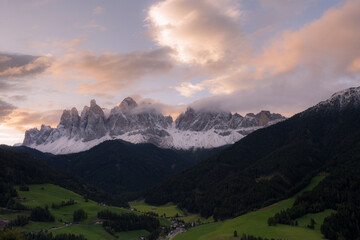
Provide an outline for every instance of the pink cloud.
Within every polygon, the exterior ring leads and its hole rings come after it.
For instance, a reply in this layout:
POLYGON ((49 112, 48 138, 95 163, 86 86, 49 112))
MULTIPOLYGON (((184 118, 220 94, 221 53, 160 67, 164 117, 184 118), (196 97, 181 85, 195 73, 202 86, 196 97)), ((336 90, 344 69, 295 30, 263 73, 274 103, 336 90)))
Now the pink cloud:
POLYGON ((116 93, 124 89, 128 89, 142 81, 144 76, 149 75, 155 75, 165 73, 172 69, 172 64, 169 58, 169 49, 161 48, 156 50, 132 52, 127 54, 107 53, 96 55, 89 51, 70 51, 63 57, 57 59, 48 71, 56 76, 66 79, 70 78, 74 78, 80 82, 85 81, 78 87, 78 91, 82 93, 89 93, 101 95, 105 93, 116 93))

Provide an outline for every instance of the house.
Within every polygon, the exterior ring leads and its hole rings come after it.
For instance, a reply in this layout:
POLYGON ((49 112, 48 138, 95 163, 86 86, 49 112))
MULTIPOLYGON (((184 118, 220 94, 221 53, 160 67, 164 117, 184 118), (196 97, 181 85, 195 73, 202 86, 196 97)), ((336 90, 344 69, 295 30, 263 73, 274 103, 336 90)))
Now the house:
POLYGON ((70 222, 64 222, 63 224, 66 226, 71 226, 73 224, 70 222))

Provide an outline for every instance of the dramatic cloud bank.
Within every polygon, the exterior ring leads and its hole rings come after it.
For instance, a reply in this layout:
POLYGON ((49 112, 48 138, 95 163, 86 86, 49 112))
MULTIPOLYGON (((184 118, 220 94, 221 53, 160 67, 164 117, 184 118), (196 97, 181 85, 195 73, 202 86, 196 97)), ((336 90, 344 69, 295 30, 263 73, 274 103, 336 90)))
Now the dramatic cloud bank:
MULTIPOLYGON (((286 30, 265 43, 261 51, 249 51, 247 62, 240 61, 242 52, 235 47, 228 56, 222 47, 216 48, 223 54, 220 59, 233 59, 226 67, 218 70, 214 69, 209 72, 209 79, 196 84, 187 81, 182 83, 178 86, 174 87, 181 95, 189 97, 197 92, 206 89, 216 96, 197 101, 194 105, 206 107, 207 103, 212 108, 216 106, 234 111, 246 111, 257 106, 268 107, 276 111, 282 110, 288 113, 295 113, 327 97, 332 92, 359 84, 360 57, 360 32, 358 26, 360 26, 360 1, 349 0, 344 5, 335 7, 325 12, 321 18, 305 25, 297 31, 286 30)), ((181 25, 172 24, 173 19, 179 16, 172 13, 172 7, 177 7, 181 2, 186 6, 186 1, 168 0, 153 6, 149 12, 149 16, 152 20, 158 33, 157 38, 159 44, 166 45, 158 39, 165 34, 160 31, 165 31, 169 27, 172 32, 182 32, 181 25), (156 19, 165 23, 163 28, 156 25, 156 19), (155 17, 152 17, 152 11, 156 12, 155 17)), ((191 5, 194 9, 183 7, 182 15, 186 16, 194 11, 198 11, 196 7, 208 10, 209 6, 214 7, 210 1, 202 1, 204 5, 191 5)), ((204 39, 212 39, 212 34, 208 32, 202 32, 198 35, 191 35, 195 42, 200 42, 204 39)), ((205 63, 213 61, 214 57, 209 53, 203 55, 200 62, 205 63)), ((219 34, 224 37, 223 42, 227 43, 233 39, 233 34, 219 34)), ((239 35, 239 31, 232 30, 225 25, 223 31, 230 31, 239 35)), ((178 52, 182 51, 183 47, 177 48, 170 45, 178 52)), ((168 33, 167 37, 179 37, 168 33)), ((196 18, 189 20, 188 25, 192 21, 196 22, 196 18)), ((196 59, 197 55, 193 55, 191 59, 196 59)), ((231 49, 234 45, 226 45, 231 49)), ((203 46, 206 50, 206 40, 203 46)), ((218 9, 217 13, 224 13, 218 9)), ((182 42, 187 42, 184 38, 182 42)), ((235 14, 237 18, 239 14, 235 14)))
POLYGON ((167 0, 155 4, 149 9, 148 16, 148 20, 150 23, 150 31, 155 41, 161 46, 170 48, 174 50, 173 57, 178 61, 189 64, 193 63, 203 65, 222 61, 237 48, 240 48, 242 44, 241 31, 240 26, 237 21, 241 13, 238 5, 238 1, 230 0, 205 0, 201 1, 183 0, 167 0))
POLYGON ((79 86, 78 91, 82 93, 89 93, 93 94, 102 93, 117 93, 124 89, 130 88, 140 82, 144 76, 149 75, 155 76, 160 74, 164 74, 172 69, 172 64, 169 60, 169 49, 161 48, 150 51, 142 51, 132 52, 127 54, 107 53, 96 55, 89 51, 71 51, 67 53, 65 57, 56 60, 49 70, 54 75, 65 79, 74 78, 74 72, 76 79, 89 79, 93 83, 84 83, 79 86))
MULTIPOLYGON (((45 123, 56 126, 62 111, 54 110, 75 106, 79 108, 93 98, 97 99, 100 105, 111 107, 129 95, 140 94, 144 97, 134 96, 140 106, 138 110, 153 110, 175 116, 189 105, 197 109, 230 111, 243 113, 269 110, 290 116, 327 98, 333 93, 346 88, 360 85, 360 0, 305 0, 301 1, 261 0, 246 1, 232 0, 156 0, 150 5, 141 5, 143 1, 127 1, 129 13, 113 6, 125 6, 124 2, 95 2, 83 8, 84 1, 55 4, 51 1, 41 7, 15 0, 8 3, 11 14, 19 17, 3 30, 7 33, 0 40, 7 50, 25 52, 21 55, 0 51, 0 131, 11 127, 22 130, 45 123), (69 14, 69 22, 53 12, 51 21, 43 21, 49 17, 41 14, 47 10, 58 11, 58 7, 67 7, 69 14), (18 4, 25 9, 37 9, 38 13, 31 16, 31 25, 27 25, 29 16, 22 18, 18 4), (138 26, 133 26, 133 14, 137 14, 138 26), (113 9, 122 10, 122 15, 113 9)), ((4 17, 8 12, 0 9, 4 17)))

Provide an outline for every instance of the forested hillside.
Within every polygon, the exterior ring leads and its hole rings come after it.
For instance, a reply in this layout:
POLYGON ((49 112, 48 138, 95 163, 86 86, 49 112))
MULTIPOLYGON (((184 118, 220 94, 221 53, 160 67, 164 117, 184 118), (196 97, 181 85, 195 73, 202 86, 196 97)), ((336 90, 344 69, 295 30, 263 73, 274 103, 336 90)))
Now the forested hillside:
POLYGON ((63 187, 94 200, 105 201, 111 203, 115 203, 110 195, 67 174, 51 167, 27 154, 23 153, 13 152, 13 151, 0 148, 0 199, 1 206, 6 206, 8 201, 13 202, 10 198, 16 196, 16 192, 13 188, 13 185, 17 185, 47 183, 52 183, 63 187))
POLYGON ((305 185, 314 174, 323 171, 330 171, 346 161, 357 162, 359 155, 352 155, 351 159, 347 154, 357 148, 360 140, 360 110, 357 99, 351 98, 347 102, 341 99, 331 99, 276 125, 256 131, 215 156, 171 177, 159 185, 148 191, 145 196, 148 203, 161 204, 172 201, 191 212, 199 212, 204 216, 214 215, 215 218, 227 218, 237 216, 251 210, 279 200, 291 195, 305 185))

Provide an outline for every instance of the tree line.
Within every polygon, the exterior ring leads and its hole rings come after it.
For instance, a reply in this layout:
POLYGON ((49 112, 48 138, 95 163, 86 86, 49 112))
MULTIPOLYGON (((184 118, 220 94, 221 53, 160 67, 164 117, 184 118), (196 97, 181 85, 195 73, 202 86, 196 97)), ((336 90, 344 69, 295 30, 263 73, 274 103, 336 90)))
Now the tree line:
POLYGON ((125 231, 139 230, 144 229, 150 232, 150 236, 148 236, 148 239, 156 239, 159 233, 160 224, 159 220, 151 216, 145 215, 137 215, 128 213, 126 214, 119 214, 112 212, 108 210, 103 210, 105 211, 98 212, 97 216, 99 219, 103 219, 103 226, 105 230, 112 234, 116 232, 125 231))
POLYGON ((330 174, 311 191, 304 193, 297 197, 292 207, 284 211, 279 212, 267 220, 269 225, 275 225, 278 223, 290 225, 294 225, 296 219, 310 213, 318 213, 328 209, 332 209, 337 211, 324 219, 321 230, 325 237, 331 240, 340 239, 357 239, 360 234, 360 162, 356 160, 360 158, 360 149, 349 153, 342 163, 334 163, 334 165, 330 170, 330 174))
POLYGON ((36 233, 34 232, 26 232, 28 233, 23 232, 19 229, 7 229, 3 231, 0 231, 0 240, 87 240, 83 235, 67 234, 58 234, 54 236, 50 231, 50 233, 46 231, 41 231, 36 233))

